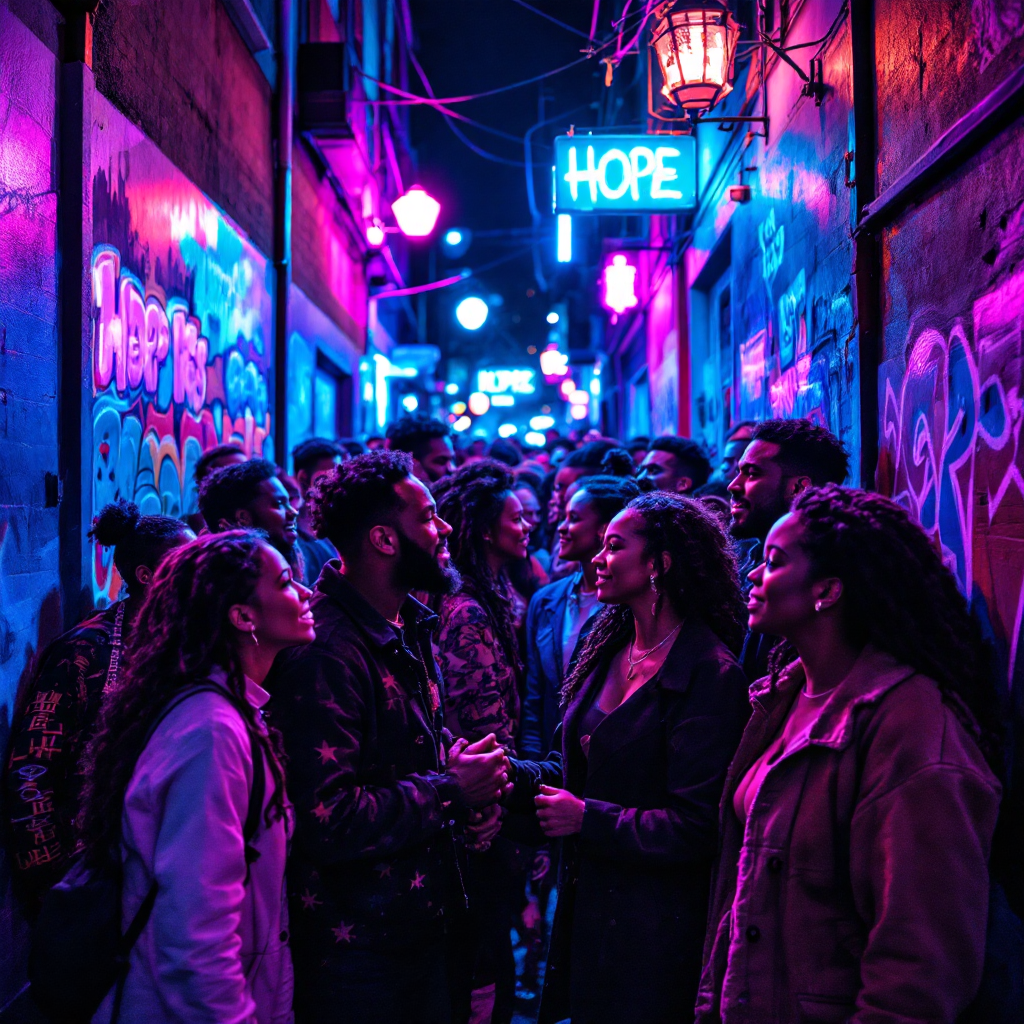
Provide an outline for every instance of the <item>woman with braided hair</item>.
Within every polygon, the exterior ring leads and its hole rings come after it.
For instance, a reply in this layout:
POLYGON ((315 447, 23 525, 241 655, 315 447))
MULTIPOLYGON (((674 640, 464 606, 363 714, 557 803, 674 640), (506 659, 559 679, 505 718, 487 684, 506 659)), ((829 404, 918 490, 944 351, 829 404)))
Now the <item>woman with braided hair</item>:
MULTIPOLYGON (((433 487, 439 515, 453 527, 448 543, 452 561, 463 579, 461 592, 443 598, 437 656, 446 688, 446 724, 455 736, 474 742, 492 732, 508 754, 514 754, 520 715, 520 677, 523 672, 515 626, 516 611, 507 573, 510 563, 527 557, 529 534, 510 468, 492 460, 479 460, 466 465, 433 487)), ((475 841, 467 854, 464 875, 470 905, 468 918, 459 925, 452 945, 450 980, 455 1024, 469 1019, 472 1001, 492 1003, 491 1024, 508 1024, 514 1007, 515 972, 510 933, 514 873, 512 844, 499 835, 500 810, 497 806, 484 812, 475 841)))
POLYGON ((560 752, 543 763, 514 761, 513 807, 531 797, 546 836, 564 839, 559 892, 540 1012, 541 1024, 572 1018, 573 1024, 661 1024, 692 1020, 705 925, 711 867, 717 848, 717 811, 723 783, 747 716, 746 681, 734 657, 742 641, 742 606, 732 546, 718 521, 701 503, 676 494, 657 492, 635 498, 606 525, 602 548, 594 559, 598 600, 605 606, 582 644, 564 684, 560 752))
POLYGON ((291 1020, 292 977, 283 886, 286 848, 291 826, 277 734, 265 727, 260 709, 270 696, 261 686, 277 654, 285 648, 310 642, 314 637, 308 590, 293 578, 285 559, 260 532, 235 530, 199 538, 171 553, 156 572, 141 610, 118 684, 106 697, 98 730, 87 748, 81 826, 86 866, 98 868, 112 862, 122 869, 122 925, 126 932, 140 910, 145 924, 130 952, 128 973, 119 996, 112 989, 94 1019, 107 1022, 119 997, 121 1023, 244 1021, 268 1024, 291 1020))
POLYGON ((918 1021, 953 1024, 973 1000, 981 982, 990 894, 988 861, 1000 801, 998 716, 986 645, 953 576, 922 529, 894 502, 875 494, 830 485, 805 491, 766 536, 765 561, 750 573, 749 628, 783 637, 788 646, 774 656, 773 671, 751 689, 752 715, 726 781, 721 816, 722 842, 697 1010, 700 1024, 769 1020, 782 1024, 815 1021, 918 1021))

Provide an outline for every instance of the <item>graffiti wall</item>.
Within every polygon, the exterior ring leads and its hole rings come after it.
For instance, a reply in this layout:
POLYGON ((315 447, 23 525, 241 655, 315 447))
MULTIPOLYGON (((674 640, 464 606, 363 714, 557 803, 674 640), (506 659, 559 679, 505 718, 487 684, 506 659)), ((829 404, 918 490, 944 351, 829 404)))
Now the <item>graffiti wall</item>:
MULTIPOLYGON (((1024 702, 1024 687, 1016 684, 1024 669, 1021 637, 1024 618, 1024 235, 1024 127, 1019 120, 943 184, 925 203, 903 215, 883 236, 883 265, 885 269, 884 356, 879 382, 880 446, 877 485, 910 510, 930 533, 998 643, 1019 710, 1024 702)), ((960 32, 958 61, 975 75, 992 70, 996 22, 975 19, 976 35, 960 32)), ((911 87, 904 79, 915 74, 912 62, 894 62, 880 82, 881 96, 897 99, 911 87)), ((1024 13, 1002 23, 1004 42, 1024 34, 1024 13)), ((926 88, 924 119, 957 117, 959 110, 934 109, 926 88)), ((899 135, 898 117, 890 134, 899 135)))
MULTIPOLYGON (((857 478, 860 437, 857 403, 857 348, 851 284, 852 250, 850 231, 855 194, 843 180, 852 122, 849 34, 844 25, 822 54, 828 93, 821 107, 800 94, 800 80, 784 65, 768 65, 769 140, 754 138, 730 166, 723 153, 727 144, 717 127, 702 127, 698 136, 700 189, 719 197, 695 227, 693 252, 688 261, 692 362, 691 394, 694 431, 717 451, 731 425, 743 420, 806 417, 837 432, 853 455, 852 477, 857 478), (749 201, 730 202, 726 186, 736 182, 737 161, 743 168, 742 181, 752 187, 749 201)), ((826 34, 839 8, 838 3, 826 2, 801 7, 793 38, 818 39, 826 34)), ((760 69, 754 62, 750 81, 758 82, 760 69)))
MULTIPOLYGON (((157 150, 151 141, 101 97, 97 95, 91 144, 93 212, 91 377, 92 411, 89 485, 93 512, 120 496, 135 501, 144 512, 179 516, 195 509, 194 465, 202 451, 218 443, 236 442, 249 454, 272 456, 272 350, 271 265, 238 228, 157 150)), ((95 547, 91 558, 93 598, 99 606, 116 599, 121 584, 108 552, 95 547)))

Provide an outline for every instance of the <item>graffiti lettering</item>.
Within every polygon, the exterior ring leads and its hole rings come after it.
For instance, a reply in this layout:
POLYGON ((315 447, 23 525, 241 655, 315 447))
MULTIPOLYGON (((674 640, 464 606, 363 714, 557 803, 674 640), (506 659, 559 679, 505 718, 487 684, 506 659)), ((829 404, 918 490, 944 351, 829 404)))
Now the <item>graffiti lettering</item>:
POLYGON ((777 225, 773 208, 766 219, 758 226, 758 236, 762 257, 762 275, 769 292, 782 263, 784 254, 784 242, 785 238, 784 225, 777 225))
POLYGON ((998 639, 1006 646, 1011 683, 1015 673, 1024 606, 1024 551, 1006 539, 1014 536, 1024 508, 1024 452, 1021 447, 1021 431, 1024 424, 1024 397, 1020 389, 1020 341, 1024 320, 1024 273, 1019 273, 1000 288, 974 302, 971 320, 957 319, 942 329, 930 326, 911 330, 906 367, 894 388, 895 372, 886 381, 882 418, 883 458, 880 462, 879 486, 907 508, 941 545, 944 558, 956 574, 966 595, 984 600, 998 639))
POLYGON ((802 268, 788 291, 784 292, 779 301, 780 353, 780 363, 783 368, 789 367, 793 362, 795 351, 806 350, 807 332, 805 272, 802 268))

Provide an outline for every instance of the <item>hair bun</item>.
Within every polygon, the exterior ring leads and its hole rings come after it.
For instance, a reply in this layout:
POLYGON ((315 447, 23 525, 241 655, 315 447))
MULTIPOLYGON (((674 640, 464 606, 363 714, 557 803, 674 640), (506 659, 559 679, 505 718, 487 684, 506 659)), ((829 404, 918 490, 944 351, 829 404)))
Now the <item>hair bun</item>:
POLYGON ((141 513, 137 505, 124 499, 103 507, 93 521, 90 535, 101 545, 105 547, 115 546, 135 532, 142 517, 141 513))
POLYGON ((605 474, 618 477, 632 477, 634 473, 634 463, 632 457, 625 448, 611 448, 604 455, 601 462, 601 471, 605 474))

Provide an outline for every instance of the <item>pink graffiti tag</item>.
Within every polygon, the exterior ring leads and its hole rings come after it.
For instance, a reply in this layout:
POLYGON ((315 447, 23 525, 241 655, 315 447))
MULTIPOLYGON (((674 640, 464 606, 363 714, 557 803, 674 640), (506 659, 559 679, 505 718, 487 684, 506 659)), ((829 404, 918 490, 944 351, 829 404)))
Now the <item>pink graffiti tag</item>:
POLYGON ((121 270, 119 254, 109 247, 98 247, 93 258, 93 292, 94 314, 93 350, 93 385, 97 393, 114 382, 118 393, 141 388, 148 394, 157 393, 159 372, 169 353, 173 336, 174 358, 174 401, 185 402, 194 413, 203 407, 206 394, 206 363, 210 344, 200 333, 200 322, 189 315, 183 304, 172 302, 172 319, 155 296, 144 298, 141 285, 133 275, 121 270))

